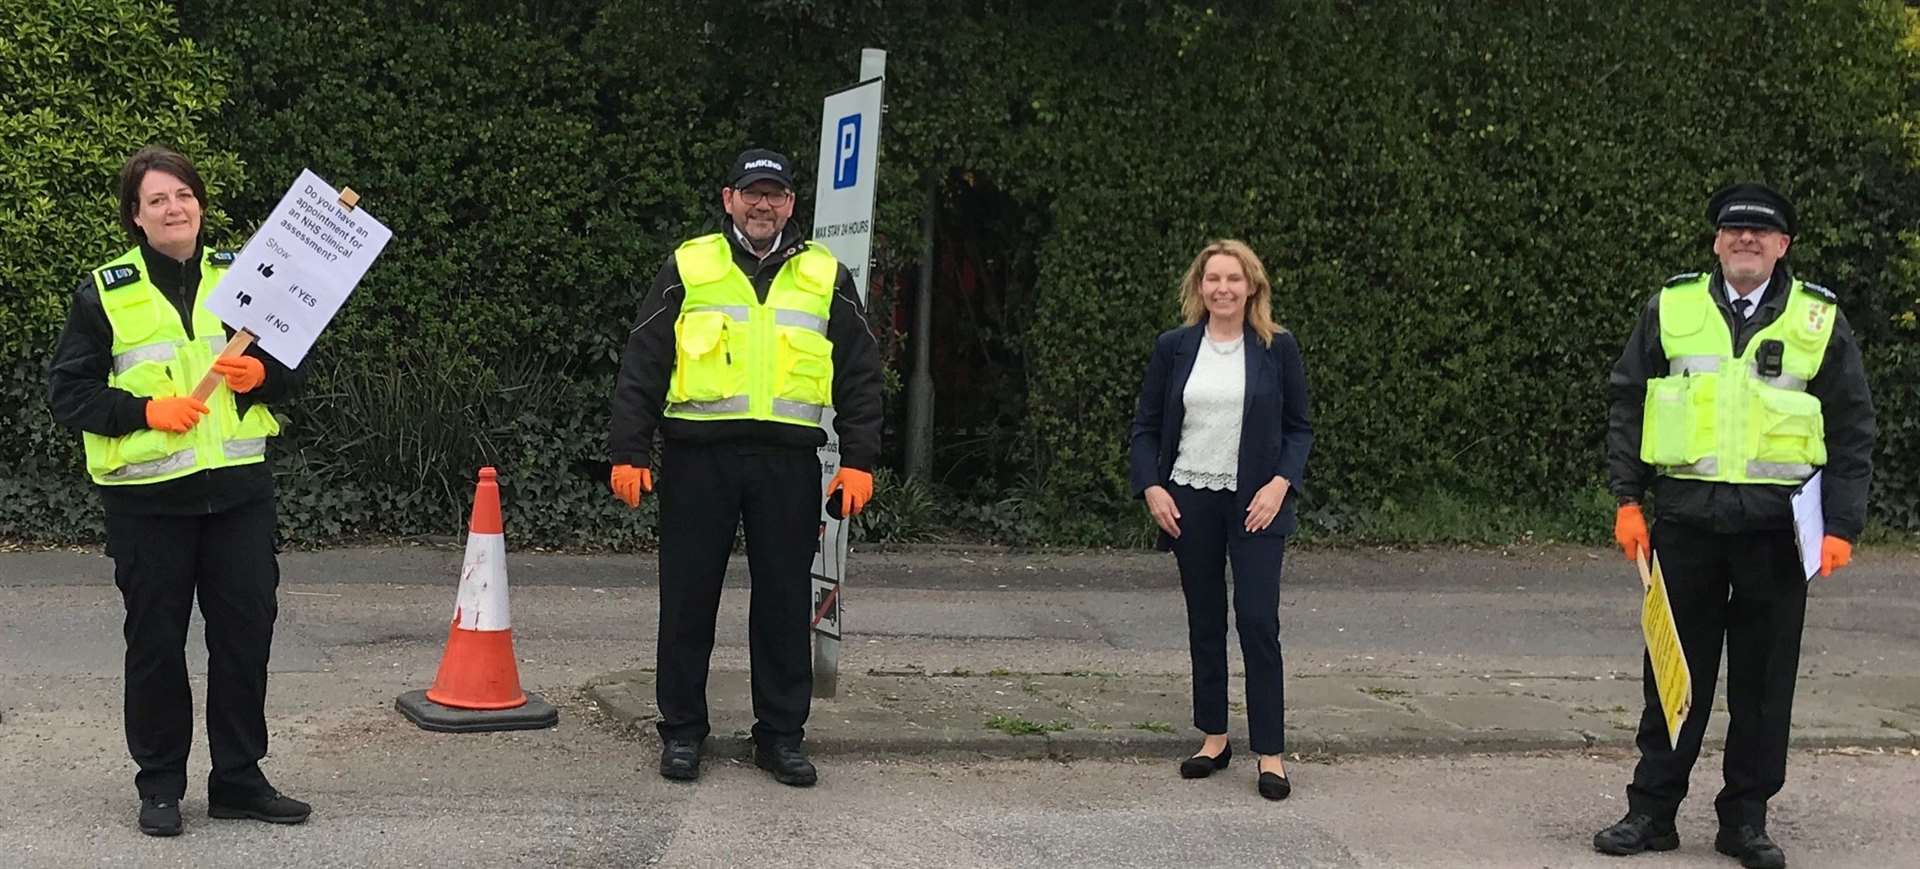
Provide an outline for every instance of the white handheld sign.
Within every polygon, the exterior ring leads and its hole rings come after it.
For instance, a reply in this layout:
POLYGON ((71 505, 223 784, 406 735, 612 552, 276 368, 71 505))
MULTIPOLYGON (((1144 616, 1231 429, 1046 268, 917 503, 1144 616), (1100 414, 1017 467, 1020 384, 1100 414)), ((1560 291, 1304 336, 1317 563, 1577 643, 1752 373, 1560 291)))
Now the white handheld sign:
POLYGON ((259 230, 248 240, 206 306, 229 326, 250 333, 265 351, 290 368, 297 366, 391 238, 391 231, 369 214, 342 200, 342 194, 309 170, 304 170, 259 230))

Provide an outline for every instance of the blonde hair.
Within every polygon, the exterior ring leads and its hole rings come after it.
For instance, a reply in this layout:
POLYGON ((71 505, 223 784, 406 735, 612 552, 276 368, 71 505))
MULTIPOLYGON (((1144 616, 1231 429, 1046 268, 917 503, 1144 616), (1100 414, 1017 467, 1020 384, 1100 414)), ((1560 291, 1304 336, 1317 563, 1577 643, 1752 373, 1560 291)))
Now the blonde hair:
POLYGON ((1245 304, 1246 320, 1264 346, 1270 347, 1274 336, 1286 330, 1274 320, 1272 313, 1272 287, 1262 262, 1246 243, 1233 239, 1222 239, 1211 242, 1199 252, 1180 284, 1181 313, 1188 326, 1200 323, 1208 314, 1206 305, 1201 295, 1201 286, 1208 261, 1214 256, 1223 254, 1231 256, 1238 260, 1246 276, 1250 292, 1245 304))

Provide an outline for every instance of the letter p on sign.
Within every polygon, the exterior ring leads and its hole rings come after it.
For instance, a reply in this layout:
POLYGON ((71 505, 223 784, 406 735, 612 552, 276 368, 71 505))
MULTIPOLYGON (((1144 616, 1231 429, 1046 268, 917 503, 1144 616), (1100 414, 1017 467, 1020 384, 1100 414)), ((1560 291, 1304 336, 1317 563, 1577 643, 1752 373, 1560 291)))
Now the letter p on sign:
POLYGON ((837 190, 854 186, 858 179, 859 152, 861 135, 861 114, 853 114, 840 119, 837 125, 837 140, 835 152, 833 188, 837 190))

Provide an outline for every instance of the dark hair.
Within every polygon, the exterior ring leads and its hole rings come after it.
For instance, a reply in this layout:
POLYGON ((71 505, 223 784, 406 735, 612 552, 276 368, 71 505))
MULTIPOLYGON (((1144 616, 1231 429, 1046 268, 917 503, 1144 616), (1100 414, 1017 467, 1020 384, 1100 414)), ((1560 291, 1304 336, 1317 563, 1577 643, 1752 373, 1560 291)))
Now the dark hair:
POLYGON ((133 220, 139 209, 140 188, 148 172, 157 170, 173 176, 187 184, 204 209, 207 203, 207 192, 203 181, 190 159, 165 146, 149 145, 131 155, 121 169, 118 176, 120 221, 123 228, 134 241, 143 242, 147 239, 144 232, 133 220))

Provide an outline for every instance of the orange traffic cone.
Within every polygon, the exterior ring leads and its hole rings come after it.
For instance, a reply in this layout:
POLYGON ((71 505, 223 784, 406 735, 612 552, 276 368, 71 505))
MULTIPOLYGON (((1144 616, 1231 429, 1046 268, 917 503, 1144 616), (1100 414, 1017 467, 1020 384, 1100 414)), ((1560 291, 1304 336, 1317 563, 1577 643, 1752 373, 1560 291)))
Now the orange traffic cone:
POLYGON ((454 615, 441 665, 431 689, 405 693, 396 700, 396 709, 423 729, 448 732, 536 729, 557 725, 557 710, 537 696, 522 691, 513 650, 503 529, 496 470, 488 466, 480 470, 454 615))

